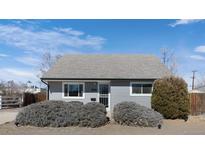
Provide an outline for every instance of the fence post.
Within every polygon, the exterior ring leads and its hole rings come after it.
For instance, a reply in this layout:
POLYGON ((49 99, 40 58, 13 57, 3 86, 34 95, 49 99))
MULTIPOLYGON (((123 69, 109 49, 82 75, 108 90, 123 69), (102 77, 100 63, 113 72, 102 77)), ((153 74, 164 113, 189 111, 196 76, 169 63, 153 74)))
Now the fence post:
POLYGON ((20 100, 21 102, 19 107, 22 107, 24 102, 24 92, 21 96, 20 100))
POLYGON ((2 96, 0 94, 0 109, 2 109, 2 96))

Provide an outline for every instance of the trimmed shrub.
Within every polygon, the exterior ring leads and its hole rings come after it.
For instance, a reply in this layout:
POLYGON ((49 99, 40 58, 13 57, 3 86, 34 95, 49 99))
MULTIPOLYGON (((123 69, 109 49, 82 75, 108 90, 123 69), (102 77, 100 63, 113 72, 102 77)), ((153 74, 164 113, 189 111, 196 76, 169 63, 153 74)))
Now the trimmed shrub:
POLYGON ((165 77, 161 79, 159 79, 154 82, 154 86, 151 100, 152 108, 157 111, 161 113, 165 118, 170 119, 176 119, 176 118, 188 120, 189 108, 189 100, 187 86, 186 82, 181 78, 172 76, 170 77, 165 77))
POLYGON ((93 102, 92 102, 85 104, 82 108, 80 114, 80 122, 79 126, 84 127, 92 127, 92 128, 101 126, 106 124, 107 123, 109 119, 106 116, 106 109, 104 105, 99 103, 93 102))
POLYGON ((63 127, 71 126, 92 127, 98 127, 106 124, 109 120, 106 116, 106 109, 104 105, 99 103, 93 102, 83 105, 83 103, 78 101, 67 102, 61 101, 46 101, 35 104, 32 104, 26 107, 24 107, 24 109, 19 112, 16 118, 15 124, 20 126, 29 125, 40 127, 47 127, 45 126, 54 127, 63 127))
POLYGON ((117 104, 114 106, 113 115, 114 120, 118 123, 122 125, 134 126, 153 127, 161 126, 163 118, 163 116, 159 113, 151 109, 139 105, 134 102, 124 102, 117 104))
POLYGON ((46 101, 35 104, 32 104, 26 107, 21 111, 18 114, 16 118, 16 125, 30 125, 40 127, 44 127, 48 126, 55 127, 77 126, 79 124, 80 120, 79 112, 81 108, 79 103, 76 105, 72 104, 74 103, 69 103, 61 101, 46 101))
POLYGON ((80 107, 83 105, 83 102, 77 101, 72 101, 68 103, 70 103, 70 104, 80 107))

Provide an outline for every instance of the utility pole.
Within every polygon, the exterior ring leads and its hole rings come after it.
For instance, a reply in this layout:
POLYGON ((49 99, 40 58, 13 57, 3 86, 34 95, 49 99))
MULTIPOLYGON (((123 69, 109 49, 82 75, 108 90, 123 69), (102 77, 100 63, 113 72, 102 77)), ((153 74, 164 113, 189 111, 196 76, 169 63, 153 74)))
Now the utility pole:
POLYGON ((191 78, 192 78, 192 90, 194 90, 195 86, 195 73, 198 71, 194 70, 192 71, 193 75, 191 78))
POLYGON ((168 49, 166 48, 161 48, 160 51, 161 49, 162 56, 162 60, 163 64, 167 65, 168 61, 168 49))

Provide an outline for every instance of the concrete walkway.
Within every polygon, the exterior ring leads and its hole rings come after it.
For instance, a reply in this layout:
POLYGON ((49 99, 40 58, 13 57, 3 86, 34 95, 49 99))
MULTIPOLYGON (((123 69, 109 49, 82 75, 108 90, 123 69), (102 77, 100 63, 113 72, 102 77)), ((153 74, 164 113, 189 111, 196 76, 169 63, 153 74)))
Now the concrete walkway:
POLYGON ((20 109, 21 108, 17 108, 13 109, 1 109, 0 112, 0 124, 1 124, 15 120, 16 116, 18 113, 20 109))

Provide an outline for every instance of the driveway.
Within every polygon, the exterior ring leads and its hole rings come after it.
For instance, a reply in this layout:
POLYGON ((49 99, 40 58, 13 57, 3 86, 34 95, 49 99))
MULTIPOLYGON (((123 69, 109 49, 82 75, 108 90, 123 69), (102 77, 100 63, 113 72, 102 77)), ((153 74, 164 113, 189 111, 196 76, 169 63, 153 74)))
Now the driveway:
POLYGON ((3 123, 9 122, 15 120, 15 118, 18 113, 20 109, 21 108, 17 108, 13 109, 1 109, 0 112, 0 124, 5 124, 3 123))

